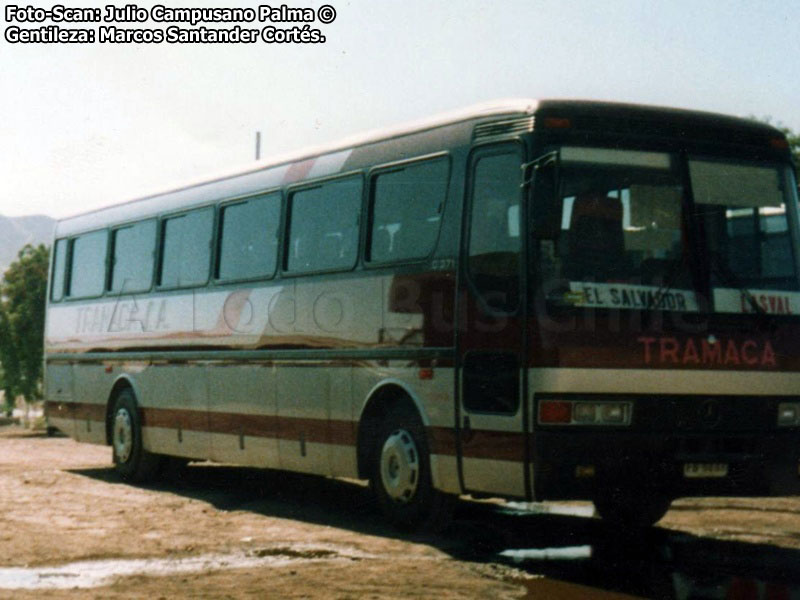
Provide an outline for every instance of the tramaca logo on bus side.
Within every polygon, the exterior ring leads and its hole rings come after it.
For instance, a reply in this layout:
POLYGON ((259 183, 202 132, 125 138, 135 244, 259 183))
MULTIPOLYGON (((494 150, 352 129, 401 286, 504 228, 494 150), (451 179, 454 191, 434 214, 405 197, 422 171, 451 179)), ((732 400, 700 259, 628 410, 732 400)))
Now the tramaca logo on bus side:
POLYGON ((712 335, 698 340, 690 337, 683 340, 673 337, 640 337, 636 340, 642 345, 643 357, 645 364, 679 365, 730 366, 777 367, 776 354, 769 340, 762 341, 751 339, 740 341, 733 339, 719 340, 712 335))

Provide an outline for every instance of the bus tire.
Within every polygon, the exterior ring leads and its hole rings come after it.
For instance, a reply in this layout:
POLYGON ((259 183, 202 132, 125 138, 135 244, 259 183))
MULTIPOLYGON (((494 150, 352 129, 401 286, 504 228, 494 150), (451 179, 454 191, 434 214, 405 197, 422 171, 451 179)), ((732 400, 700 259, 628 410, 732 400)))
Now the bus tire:
POLYGON ((642 494, 631 490, 626 493, 621 490, 614 490, 609 493, 598 497, 594 499, 595 508, 600 517, 606 522, 615 527, 630 529, 645 529, 654 525, 663 518, 669 509, 672 499, 664 495, 656 493, 648 493, 642 494))
POLYGON ((141 421, 135 397, 131 389, 127 388, 120 391, 115 400, 111 420, 111 434, 112 456, 115 469, 123 480, 133 482, 143 482, 151 480, 157 477, 161 468, 162 456, 148 452, 143 447, 141 421))
POLYGON ((394 526, 405 531, 422 529, 437 531, 444 529, 449 523, 453 498, 435 489, 432 484, 429 452, 423 425, 417 412, 408 405, 401 403, 391 408, 379 427, 373 448, 372 470, 370 483, 381 511, 394 526))

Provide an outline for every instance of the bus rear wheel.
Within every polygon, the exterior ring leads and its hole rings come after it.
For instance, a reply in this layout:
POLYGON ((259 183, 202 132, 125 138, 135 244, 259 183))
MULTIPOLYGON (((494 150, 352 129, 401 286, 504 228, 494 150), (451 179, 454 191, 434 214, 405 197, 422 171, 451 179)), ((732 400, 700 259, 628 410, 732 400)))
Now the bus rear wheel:
POLYGON ((445 528, 449 522, 453 498, 440 492, 433 487, 430 468, 430 458, 423 425, 416 411, 405 405, 401 404, 392 408, 381 425, 373 449, 372 470, 370 482, 381 510, 392 524, 403 530, 440 530, 445 528))
POLYGON ((669 509, 672 499, 659 493, 645 493, 630 491, 614 490, 610 493, 594 498, 594 504, 597 512, 604 521, 616 527, 636 530, 645 529, 652 526, 663 518, 669 509))
POLYGON ((111 416, 111 439, 113 463, 117 472, 123 480, 135 482, 142 482, 150 480, 156 477, 160 471, 162 456, 146 451, 143 447, 141 421, 135 398, 131 389, 124 389, 116 397, 111 416))

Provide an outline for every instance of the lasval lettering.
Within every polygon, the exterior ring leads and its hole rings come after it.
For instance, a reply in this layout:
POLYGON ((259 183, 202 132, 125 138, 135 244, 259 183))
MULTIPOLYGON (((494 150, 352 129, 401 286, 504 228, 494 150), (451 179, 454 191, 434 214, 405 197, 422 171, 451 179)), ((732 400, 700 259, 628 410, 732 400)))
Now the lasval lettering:
MULTIPOLYGON (((760 294, 752 298, 762 310, 769 314, 781 314, 792 315, 791 297, 766 294, 760 294)), ((753 310, 749 296, 741 294, 741 312, 753 312, 753 310)))
POLYGON ((770 340, 761 342, 753 339, 739 341, 732 339, 709 340, 708 338, 698 339, 689 337, 683 340, 673 337, 640 337, 636 340, 642 345, 644 364, 678 365, 685 366, 692 365, 717 366, 770 367, 776 367, 776 356, 770 340))

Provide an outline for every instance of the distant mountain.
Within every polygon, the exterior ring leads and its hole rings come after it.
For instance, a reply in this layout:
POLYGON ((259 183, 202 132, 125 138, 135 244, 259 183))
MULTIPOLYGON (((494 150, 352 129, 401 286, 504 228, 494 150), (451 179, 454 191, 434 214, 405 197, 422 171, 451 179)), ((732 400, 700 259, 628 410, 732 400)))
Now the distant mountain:
POLYGON ((0 275, 15 260, 20 249, 27 244, 37 245, 43 243, 47 245, 51 245, 55 220, 47 216, 39 215, 16 217, 5 217, 0 215, 0 275))

